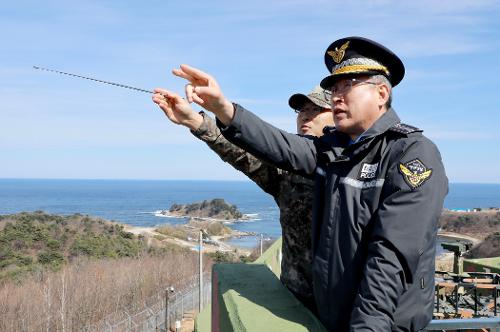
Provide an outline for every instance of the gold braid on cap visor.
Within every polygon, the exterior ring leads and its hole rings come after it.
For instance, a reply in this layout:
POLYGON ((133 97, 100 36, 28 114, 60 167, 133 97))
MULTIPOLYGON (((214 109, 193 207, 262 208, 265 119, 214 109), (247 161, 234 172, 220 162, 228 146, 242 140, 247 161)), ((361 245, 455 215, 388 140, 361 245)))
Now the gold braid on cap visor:
POLYGON ((384 66, 374 60, 366 58, 351 58, 337 65, 332 68, 332 75, 352 73, 359 73, 369 71, 380 71, 384 73, 389 76, 390 74, 389 70, 384 66))

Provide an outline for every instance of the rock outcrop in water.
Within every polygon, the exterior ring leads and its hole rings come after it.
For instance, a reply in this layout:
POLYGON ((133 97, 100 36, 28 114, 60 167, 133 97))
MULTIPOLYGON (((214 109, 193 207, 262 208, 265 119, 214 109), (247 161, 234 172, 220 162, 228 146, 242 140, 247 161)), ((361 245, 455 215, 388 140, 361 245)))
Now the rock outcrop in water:
POLYGON ((208 218, 222 220, 232 220, 245 219, 243 214, 239 211, 235 205, 228 204, 222 199, 214 199, 210 200, 206 200, 190 204, 173 204, 168 211, 169 215, 174 216, 186 216, 196 218, 208 218))

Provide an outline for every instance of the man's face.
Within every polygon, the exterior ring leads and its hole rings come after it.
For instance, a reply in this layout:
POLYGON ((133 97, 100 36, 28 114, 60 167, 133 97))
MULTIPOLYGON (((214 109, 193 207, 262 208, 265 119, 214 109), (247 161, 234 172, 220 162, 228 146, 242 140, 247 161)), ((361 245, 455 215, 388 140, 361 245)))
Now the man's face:
POLYGON ((304 135, 310 135, 319 137, 323 135, 323 128, 326 126, 333 126, 333 119, 332 114, 330 109, 323 108, 318 106, 311 102, 306 102, 298 111, 296 123, 297 123, 297 133, 304 135))
POLYGON ((358 76, 337 80, 331 89, 332 93, 332 106, 333 118, 336 129, 349 135, 352 140, 356 138, 372 126, 377 119, 385 112, 385 108, 381 98, 379 86, 381 85, 371 80, 369 76, 358 76))

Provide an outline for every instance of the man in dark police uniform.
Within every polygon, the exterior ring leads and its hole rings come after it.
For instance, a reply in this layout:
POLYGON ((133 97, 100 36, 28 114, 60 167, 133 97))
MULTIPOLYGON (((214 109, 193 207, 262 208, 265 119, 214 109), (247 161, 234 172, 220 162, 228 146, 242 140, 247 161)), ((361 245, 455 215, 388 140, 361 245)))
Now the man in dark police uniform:
POLYGON ((203 72, 185 65, 173 73, 190 81, 187 98, 214 113, 225 137, 253 154, 287 170, 315 178, 315 191, 313 213, 313 287, 319 317, 328 329, 334 331, 418 331, 424 329, 432 317, 433 306, 435 249, 438 220, 448 188, 448 183, 438 149, 419 129, 402 123, 391 106, 392 88, 400 82, 404 75, 404 67, 401 61, 392 51, 373 41, 358 37, 348 37, 332 42, 325 54, 325 61, 330 75, 321 81, 321 86, 332 91, 331 102, 335 128, 327 130, 321 138, 311 139, 287 133, 271 126, 240 106, 226 99, 214 78, 203 72))

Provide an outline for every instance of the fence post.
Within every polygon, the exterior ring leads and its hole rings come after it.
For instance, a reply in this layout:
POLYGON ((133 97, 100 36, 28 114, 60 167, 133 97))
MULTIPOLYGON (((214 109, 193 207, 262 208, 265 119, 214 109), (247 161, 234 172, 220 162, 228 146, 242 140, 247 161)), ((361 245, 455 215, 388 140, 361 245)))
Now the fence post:
POLYGON ((181 299, 181 320, 184 313, 184 295, 181 299))
POLYGON ((170 293, 174 293, 174 289, 171 285, 169 288, 168 286, 165 292, 165 331, 168 331, 169 327, 169 309, 168 307, 169 303, 169 299, 170 293))

